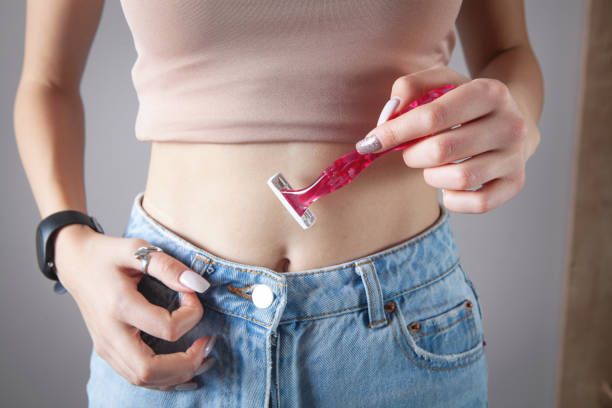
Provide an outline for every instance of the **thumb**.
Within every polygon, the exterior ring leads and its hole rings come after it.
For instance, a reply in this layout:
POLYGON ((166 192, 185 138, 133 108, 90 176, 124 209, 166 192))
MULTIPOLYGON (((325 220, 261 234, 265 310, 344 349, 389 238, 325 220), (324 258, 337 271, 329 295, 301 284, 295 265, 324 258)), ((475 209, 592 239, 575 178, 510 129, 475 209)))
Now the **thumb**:
POLYGON ((405 120, 399 120, 399 116, 417 107, 428 103, 441 96, 455 87, 454 85, 446 85, 430 91, 413 101, 396 115, 392 115, 402 99, 398 96, 394 96, 385 104, 379 118, 376 128, 372 131, 363 139, 356 143, 356 150, 361 154, 375 153, 392 148, 417 137, 413 136, 407 139, 405 135, 407 133, 405 128, 408 125, 405 120), (392 116, 394 116, 393 120, 385 123, 392 116))

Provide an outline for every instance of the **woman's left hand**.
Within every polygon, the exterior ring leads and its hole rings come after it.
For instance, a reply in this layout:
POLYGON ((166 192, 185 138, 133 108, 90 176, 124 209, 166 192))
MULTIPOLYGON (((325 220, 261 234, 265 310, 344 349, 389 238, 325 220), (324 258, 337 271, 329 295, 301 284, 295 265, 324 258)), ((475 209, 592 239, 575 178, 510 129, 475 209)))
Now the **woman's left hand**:
MULTIPOLYGON (((532 151, 533 139, 540 135, 530 135, 525 117, 505 84, 499 80, 482 78, 471 80, 447 67, 437 67, 398 78, 393 84, 391 96, 399 98, 399 104, 391 111, 399 112, 411 102, 429 91, 448 84, 458 86, 437 99, 380 124, 367 135, 376 135, 381 145, 374 152, 383 151, 411 140, 416 140, 402 151, 403 159, 408 167, 423 168, 424 180, 432 186, 443 190, 443 204, 451 211, 467 213, 483 213, 497 207, 515 196, 525 184, 525 164, 532 151), (481 185, 480 190, 468 191, 481 185)), ((362 144, 358 143, 357 150, 361 153, 368 153, 361 149, 362 144)), ((377 147, 375 143, 365 143, 370 146, 377 147)))

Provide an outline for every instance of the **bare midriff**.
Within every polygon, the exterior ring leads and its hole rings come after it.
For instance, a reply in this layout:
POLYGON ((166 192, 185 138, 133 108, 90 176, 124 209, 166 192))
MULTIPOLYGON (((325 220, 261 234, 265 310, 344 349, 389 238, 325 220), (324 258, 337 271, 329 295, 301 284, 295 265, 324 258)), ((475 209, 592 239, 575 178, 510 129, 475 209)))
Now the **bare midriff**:
POLYGON ((339 264, 383 250, 417 235, 435 222, 439 216, 437 190, 424 182, 422 170, 406 167, 400 151, 393 151, 379 158, 347 185, 331 194, 322 197, 310 206, 317 218, 314 226, 305 230, 294 220, 265 182, 276 172, 281 172, 294 189, 305 187, 314 181, 327 166, 340 156, 354 149, 354 144, 321 142, 287 142, 226 144, 153 142, 147 182, 142 204, 145 211, 162 225, 191 243, 217 256, 234 262, 266 267, 278 272, 301 271, 339 264))

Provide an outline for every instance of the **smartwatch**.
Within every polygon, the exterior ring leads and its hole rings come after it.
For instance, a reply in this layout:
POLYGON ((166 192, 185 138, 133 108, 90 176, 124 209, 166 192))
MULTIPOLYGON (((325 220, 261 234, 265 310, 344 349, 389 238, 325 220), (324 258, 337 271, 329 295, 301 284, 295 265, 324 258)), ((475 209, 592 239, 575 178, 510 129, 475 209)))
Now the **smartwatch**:
POLYGON ((43 274, 49 279, 56 281, 54 288, 55 293, 64 293, 65 289, 57 277, 54 259, 54 242, 57 231, 64 226, 72 224, 82 224, 87 225, 95 231, 99 233, 104 233, 103 229, 95 218, 79 211, 73 210, 64 210, 52 214, 41 220, 36 230, 36 245, 38 261, 39 266, 43 274))

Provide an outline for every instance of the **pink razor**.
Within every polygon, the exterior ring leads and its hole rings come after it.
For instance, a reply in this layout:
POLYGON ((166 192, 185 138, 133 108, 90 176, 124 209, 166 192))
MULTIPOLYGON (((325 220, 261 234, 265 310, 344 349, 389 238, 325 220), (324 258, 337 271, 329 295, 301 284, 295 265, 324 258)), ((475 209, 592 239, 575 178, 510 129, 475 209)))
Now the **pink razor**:
MULTIPOLYGON (((402 149, 421 139, 412 140, 381 152, 362 155, 356 149, 340 157, 324 170, 318 178, 310 186, 294 191, 281 173, 277 173, 267 180, 267 184, 288 211, 303 229, 308 229, 314 224, 316 217, 308 207, 319 198, 340 188, 352 181, 359 173, 367 167, 377 158, 391 151, 402 149)), ((387 120, 394 118, 419 106, 428 103, 456 87, 452 85, 447 85, 431 91, 411 103, 399 113, 390 116, 387 120)))

